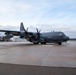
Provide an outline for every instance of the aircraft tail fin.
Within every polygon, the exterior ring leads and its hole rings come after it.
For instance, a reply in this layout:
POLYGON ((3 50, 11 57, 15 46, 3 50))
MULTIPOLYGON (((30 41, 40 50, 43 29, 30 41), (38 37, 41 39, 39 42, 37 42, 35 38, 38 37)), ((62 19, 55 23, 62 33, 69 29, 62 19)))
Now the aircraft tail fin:
POLYGON ((23 23, 24 22, 21 22, 20 27, 20 31, 25 31, 25 29, 23 23))

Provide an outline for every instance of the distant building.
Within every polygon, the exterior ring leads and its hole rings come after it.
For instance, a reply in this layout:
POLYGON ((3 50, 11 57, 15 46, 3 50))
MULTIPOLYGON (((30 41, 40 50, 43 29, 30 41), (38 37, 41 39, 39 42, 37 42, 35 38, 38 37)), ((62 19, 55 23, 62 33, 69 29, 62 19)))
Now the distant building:
POLYGON ((0 41, 3 41, 3 37, 1 35, 0 37, 0 41))
POLYGON ((14 36, 16 37, 10 38, 6 38, 6 36, 0 36, 0 41, 7 41, 18 42, 23 42, 27 40, 25 39, 21 39, 21 38, 14 36))
POLYGON ((8 39, 4 36, 0 36, 0 41, 11 41, 9 37, 8 39))

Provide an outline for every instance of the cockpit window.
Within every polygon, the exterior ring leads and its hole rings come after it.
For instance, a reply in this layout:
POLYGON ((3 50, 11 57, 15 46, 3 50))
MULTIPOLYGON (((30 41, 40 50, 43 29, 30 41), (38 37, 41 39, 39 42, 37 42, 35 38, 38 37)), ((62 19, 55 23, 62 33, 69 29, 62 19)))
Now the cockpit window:
POLYGON ((64 36, 66 35, 62 32, 60 32, 59 35, 64 36))

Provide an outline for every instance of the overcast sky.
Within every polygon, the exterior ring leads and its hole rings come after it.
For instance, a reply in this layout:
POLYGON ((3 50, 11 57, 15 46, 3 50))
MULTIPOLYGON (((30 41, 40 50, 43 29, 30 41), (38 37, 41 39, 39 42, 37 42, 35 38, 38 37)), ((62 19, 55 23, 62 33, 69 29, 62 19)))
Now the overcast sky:
POLYGON ((76 0, 0 0, 0 29, 6 29, 19 30, 20 22, 23 22, 26 29, 28 26, 30 31, 31 28, 31 30, 35 30, 36 26, 37 27, 43 31, 45 32, 48 31, 54 31, 52 30, 58 31, 62 31, 64 32, 71 37, 76 37, 76 0), (7 27, 8 26, 10 27, 7 27))

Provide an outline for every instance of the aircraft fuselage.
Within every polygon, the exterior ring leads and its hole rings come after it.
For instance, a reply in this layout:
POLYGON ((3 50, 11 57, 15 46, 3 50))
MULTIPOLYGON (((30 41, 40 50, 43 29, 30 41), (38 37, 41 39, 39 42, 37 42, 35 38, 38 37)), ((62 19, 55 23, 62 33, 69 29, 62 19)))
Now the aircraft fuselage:
POLYGON ((69 40, 69 37, 65 35, 63 32, 47 32, 47 33, 40 33, 40 39, 38 38, 33 37, 35 36, 36 33, 33 33, 33 34, 29 34, 28 38, 26 38, 29 41, 34 43, 42 43, 45 44, 45 43, 62 43, 62 42, 66 42, 67 40, 69 40), (31 36, 31 35, 34 35, 34 36, 31 36), (30 37, 29 37, 30 36, 30 37))

